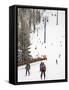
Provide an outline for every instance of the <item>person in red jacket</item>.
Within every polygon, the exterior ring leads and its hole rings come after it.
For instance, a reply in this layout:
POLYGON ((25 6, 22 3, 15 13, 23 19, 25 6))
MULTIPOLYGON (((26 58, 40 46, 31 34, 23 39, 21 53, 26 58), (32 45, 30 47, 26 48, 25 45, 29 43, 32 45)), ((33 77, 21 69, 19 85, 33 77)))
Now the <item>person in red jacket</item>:
POLYGON ((43 61, 42 63, 41 61, 40 65, 40 69, 41 75, 40 76, 42 81, 42 77, 43 75, 45 80, 45 77, 46 67, 43 61))

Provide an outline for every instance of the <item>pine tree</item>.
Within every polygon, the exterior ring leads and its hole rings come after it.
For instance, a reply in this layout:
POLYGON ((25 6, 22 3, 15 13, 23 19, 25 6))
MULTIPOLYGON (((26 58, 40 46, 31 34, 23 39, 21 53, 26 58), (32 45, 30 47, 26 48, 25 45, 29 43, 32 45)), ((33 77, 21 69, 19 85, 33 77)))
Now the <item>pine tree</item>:
POLYGON ((30 43, 29 38, 25 32, 21 32, 20 37, 20 41, 21 47, 20 48, 22 51, 22 60, 29 60, 31 56, 30 55, 30 50, 29 52, 30 47, 29 49, 30 43))
POLYGON ((36 13, 36 24, 40 23, 41 15, 40 17, 40 12, 37 8, 36 13))
POLYGON ((30 40, 29 39, 30 36, 29 33, 30 35, 29 30, 29 23, 28 25, 27 20, 26 16, 27 18, 26 9, 19 9, 18 13, 19 19, 18 18, 18 23, 21 23, 21 27, 19 28, 18 29, 18 42, 20 42, 20 44, 19 49, 22 50, 22 58, 23 62, 25 60, 30 60, 31 57, 29 49, 31 48, 29 48, 30 44, 30 40))

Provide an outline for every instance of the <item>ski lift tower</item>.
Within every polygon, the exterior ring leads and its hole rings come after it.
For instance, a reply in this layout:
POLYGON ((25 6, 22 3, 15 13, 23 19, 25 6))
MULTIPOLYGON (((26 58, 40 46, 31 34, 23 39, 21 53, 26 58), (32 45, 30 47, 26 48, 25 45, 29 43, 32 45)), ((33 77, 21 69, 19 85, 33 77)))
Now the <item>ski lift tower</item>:
POLYGON ((43 18, 44 18, 43 22, 44 20, 44 43, 46 43, 46 28, 48 20, 48 16, 45 15, 43 18))

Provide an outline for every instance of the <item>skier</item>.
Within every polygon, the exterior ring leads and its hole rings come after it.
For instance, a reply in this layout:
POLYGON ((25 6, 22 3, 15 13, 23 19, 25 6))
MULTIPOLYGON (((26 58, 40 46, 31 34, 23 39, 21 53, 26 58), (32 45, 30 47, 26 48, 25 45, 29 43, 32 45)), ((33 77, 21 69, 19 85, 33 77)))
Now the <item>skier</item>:
POLYGON ((28 75, 30 75, 30 64, 28 63, 25 68, 26 70, 26 77, 28 72, 28 75))
POLYGON ((58 64, 58 60, 56 58, 56 64, 58 64))
POLYGON ((44 76, 44 80, 45 78, 46 67, 44 63, 45 62, 41 62, 40 64, 40 68, 41 76, 41 81, 42 79, 43 74, 44 76))
POLYGON ((59 59, 61 56, 61 54, 59 54, 59 59))

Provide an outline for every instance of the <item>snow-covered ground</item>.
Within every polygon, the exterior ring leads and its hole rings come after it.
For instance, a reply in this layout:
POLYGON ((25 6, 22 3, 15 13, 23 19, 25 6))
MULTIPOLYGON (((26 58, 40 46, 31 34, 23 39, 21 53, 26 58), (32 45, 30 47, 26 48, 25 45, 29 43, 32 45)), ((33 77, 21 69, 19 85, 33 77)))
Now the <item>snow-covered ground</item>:
MULTIPOLYGON (((58 25, 56 25, 56 16, 52 16, 52 12, 55 15, 57 12, 56 10, 46 10, 42 16, 42 18, 40 19, 43 19, 43 17, 47 16, 49 17, 49 21, 46 26, 46 43, 44 43, 44 24, 42 20, 40 21, 42 22, 38 25, 36 25, 36 28, 35 33, 31 33, 30 36, 30 40, 32 44, 30 47, 30 49, 32 57, 35 57, 43 55, 47 55, 47 60, 42 61, 45 63, 47 69, 46 72, 46 76, 45 80, 54 80, 61 79, 65 79, 65 12, 63 11, 58 11, 58 21, 58 25), (58 62, 58 64, 56 64, 56 58, 58 62), (37 34, 37 27, 38 29, 38 37, 37 34), (37 47, 37 48, 35 51, 35 47, 37 47)), ((34 81, 41 80, 40 77, 40 64, 41 60, 40 62, 32 63, 31 65, 30 76, 26 76, 25 73, 26 72, 25 69, 25 65, 23 66, 19 66, 18 69, 18 82, 29 81, 34 81)))

